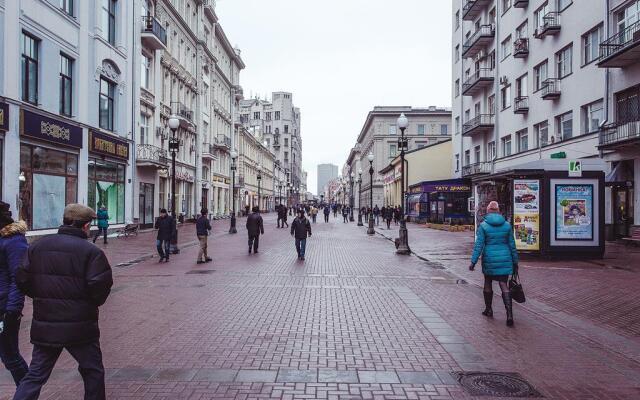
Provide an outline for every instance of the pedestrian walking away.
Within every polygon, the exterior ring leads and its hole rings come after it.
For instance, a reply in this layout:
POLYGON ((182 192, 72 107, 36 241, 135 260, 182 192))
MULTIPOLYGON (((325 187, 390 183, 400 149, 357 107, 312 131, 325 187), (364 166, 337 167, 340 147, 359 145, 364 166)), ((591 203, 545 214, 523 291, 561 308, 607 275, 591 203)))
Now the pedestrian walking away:
POLYGON ((105 206, 101 206, 97 213, 97 226, 98 230, 97 230, 93 239, 93 243, 95 243, 99 236, 103 233, 104 244, 107 244, 107 235, 109 223, 108 224, 109 217, 108 212, 105 206))
POLYGON ((394 212, 393 208, 391 207, 387 207, 385 211, 385 217, 387 228, 389 231, 391 229, 390 226, 393 218, 394 212))
POLYGON ((160 262, 164 261, 168 262, 170 254, 170 243, 174 233, 175 226, 175 222, 173 218, 167 214, 167 210, 163 208, 160 211, 160 215, 155 223, 155 228, 157 231, 156 247, 160 257, 160 262))
POLYGON ((349 221, 349 209, 347 206, 343 206, 342 209, 343 223, 348 223, 349 221))
POLYGON ((506 326, 514 326, 511 294, 507 285, 509 276, 518 272, 518 256, 513 231, 511 226, 500 213, 498 202, 492 201, 487 208, 487 213, 484 220, 477 229, 476 239, 469 269, 473 271, 478 260, 482 256, 482 271, 484 275, 484 287, 483 292, 485 304, 485 310, 481 313, 488 317, 493 317, 492 302, 493 296, 492 281, 498 282, 502 293, 503 302, 506 310, 506 326))
POLYGON ((16 287, 16 272, 22 263, 28 248, 26 237, 27 227, 26 223, 22 221, 15 222, 12 218, 12 214, 7 203, 0 202, 0 359, 13 378, 16 387, 27 373, 29 367, 19 351, 19 334, 25 295, 16 287))
POLYGON ((208 237, 210 232, 212 228, 210 222, 208 218, 208 208, 201 208, 201 214, 196 222, 196 231, 200 246, 197 258, 197 264, 201 264, 207 262, 211 262, 212 260, 208 255, 207 248, 208 250, 208 237))
POLYGON ((30 334, 33 347, 32 359, 28 372, 18 386, 14 400, 28 400, 37 399, 43 386, 47 381, 63 349, 67 350, 79 365, 78 369, 84 382, 85 399, 100 400, 105 399, 105 373, 100 345, 99 315, 98 308, 105 303, 113 284, 111 268, 103 251, 87 241, 92 220, 98 217, 91 208, 78 204, 70 204, 64 209, 63 224, 56 234, 41 238, 28 249, 26 258, 16 274, 17 287, 33 300, 33 315, 30 334))
POLYGON ((338 208, 337 204, 333 204, 332 208, 334 219, 337 218, 337 214, 338 208))
POLYGON ((291 234, 295 240, 295 245, 299 260, 305 260, 306 245, 307 237, 311 237, 312 233, 311 229, 311 225, 306 217, 305 217, 303 209, 298 214, 298 215, 294 220, 291 225, 291 234))
POLYGON ((376 204, 373 210, 374 218, 376 227, 378 224, 379 226, 380 214, 381 212, 377 204, 376 204))
POLYGON ((329 218, 330 214, 331 211, 329 205, 325 206, 323 211, 324 217, 324 222, 327 223, 329 222, 329 218))
POLYGON ((282 205, 281 204, 279 212, 279 216, 281 220, 281 227, 283 228, 286 227, 284 226, 289 227, 289 225, 287 221, 288 215, 288 210, 286 206, 282 205))
POLYGON ((318 212, 318 208, 314 207, 311 207, 310 211, 313 223, 315 224, 316 222, 318 212))
POLYGON ((252 251, 257 254, 259 246, 259 236, 264 233, 264 228, 263 219, 261 215, 257 206, 254 206, 252 210, 252 214, 249 215, 247 219, 246 226, 248 233, 248 244, 249 248, 248 252, 250 255, 252 251))

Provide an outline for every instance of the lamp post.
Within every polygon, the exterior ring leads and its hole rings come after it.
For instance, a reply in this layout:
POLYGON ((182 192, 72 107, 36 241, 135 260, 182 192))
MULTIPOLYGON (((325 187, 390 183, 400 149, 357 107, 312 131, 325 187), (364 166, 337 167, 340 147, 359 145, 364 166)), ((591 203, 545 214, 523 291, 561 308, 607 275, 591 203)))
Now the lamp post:
POLYGON ((358 200, 358 222, 357 226, 363 226, 362 216, 361 211, 362 207, 361 200, 361 193, 362 173, 362 169, 358 169, 358 176, 357 180, 358 186, 358 195, 359 193, 358 200))
POLYGON ((287 185, 287 208, 290 216, 292 215, 291 210, 290 202, 292 202, 291 195, 292 197, 292 189, 291 184, 288 180, 287 185))
POLYGON ((282 183, 281 180, 278 184, 279 198, 278 202, 278 206, 282 204, 282 183))
POLYGON ((259 212, 261 209, 261 185, 262 175, 261 177, 262 170, 262 166, 258 166, 257 171, 258 191, 258 206, 259 212))
MULTIPOLYGON (((176 135, 178 129, 180 124, 180 121, 177 116, 173 115, 168 119, 168 125, 172 132, 172 136, 169 141, 169 151, 171 152, 172 160, 171 196, 171 214, 174 219, 174 223, 177 223, 176 208, 176 155, 179 150, 180 142, 176 135)), ((178 234, 176 229, 170 241, 177 253, 178 250, 178 234)))
POLYGON ((374 225, 373 204, 373 172, 374 174, 373 164, 374 156, 372 152, 370 152, 367 157, 370 164, 369 172, 370 178, 370 204, 372 211, 369 215, 367 235, 374 235, 375 233, 374 225))
POLYGON ((346 180, 343 176, 342 181, 343 200, 343 207, 346 207, 346 180))
POLYGON ((397 121, 397 125, 401 131, 401 135, 398 142, 398 146, 400 150, 401 166, 400 168, 401 172, 401 211, 399 237, 399 244, 396 253, 398 254, 407 255, 411 253, 408 243, 408 232, 406 227, 405 212, 405 178, 404 174, 405 160, 405 152, 407 147, 407 140, 404 134, 409 122, 405 115, 401 114, 397 121))
POLYGON ((354 197, 353 193, 355 177, 355 172, 352 171, 350 177, 349 184, 350 182, 350 210, 349 221, 352 222, 355 220, 353 215, 354 197))
POLYGON ((231 210, 232 210, 230 222, 230 226, 229 233, 233 234, 237 233, 236 224, 236 220, 235 197, 235 182, 236 160, 239 154, 233 149, 230 154, 232 162, 231 164, 232 178, 232 190, 231 194, 232 204, 231 210))

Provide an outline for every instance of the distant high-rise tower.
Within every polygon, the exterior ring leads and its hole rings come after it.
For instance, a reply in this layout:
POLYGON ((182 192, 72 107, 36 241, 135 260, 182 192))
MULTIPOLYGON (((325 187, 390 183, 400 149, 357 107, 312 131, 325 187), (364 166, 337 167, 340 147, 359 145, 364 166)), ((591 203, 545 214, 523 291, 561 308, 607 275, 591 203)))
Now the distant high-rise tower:
POLYGON ((325 185, 331 180, 338 176, 338 166, 331 164, 319 164, 317 168, 317 195, 323 194, 325 185))

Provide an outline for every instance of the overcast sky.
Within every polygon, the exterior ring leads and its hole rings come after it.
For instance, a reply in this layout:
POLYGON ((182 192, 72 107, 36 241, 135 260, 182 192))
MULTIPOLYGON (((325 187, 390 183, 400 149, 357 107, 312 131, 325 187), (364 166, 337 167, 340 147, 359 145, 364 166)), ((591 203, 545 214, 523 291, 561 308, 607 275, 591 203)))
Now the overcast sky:
POLYGON ((263 98, 273 91, 292 91, 294 104, 301 109, 303 152, 303 168, 309 173, 308 190, 316 194, 317 164, 334 163, 341 169, 363 126, 367 114, 375 105, 430 106, 451 106, 451 0, 218 0, 216 11, 231 43, 240 47, 246 67, 240 79, 246 97, 259 95, 263 98))

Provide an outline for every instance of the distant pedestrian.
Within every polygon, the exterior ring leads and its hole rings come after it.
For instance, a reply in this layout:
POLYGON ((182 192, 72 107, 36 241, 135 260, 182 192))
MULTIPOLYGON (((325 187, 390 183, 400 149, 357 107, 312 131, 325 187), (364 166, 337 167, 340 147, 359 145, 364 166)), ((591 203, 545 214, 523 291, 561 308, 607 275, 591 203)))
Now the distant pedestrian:
POLYGON ((311 225, 308 220, 305 216, 303 211, 301 210, 298 215, 294 220, 291 225, 291 235, 294 236, 295 241, 295 245, 297 252, 299 260, 305 260, 306 244, 307 237, 311 237, 312 234, 311 229, 311 225))
POLYGON ((327 204, 324 208, 323 212, 324 216, 324 222, 327 223, 329 222, 329 218, 330 214, 331 211, 329 206, 327 204))
POLYGON ((332 207, 332 208, 334 219, 337 218, 337 212, 338 208, 337 204, 333 204, 332 207))
POLYGON ((488 317, 493 317, 492 302, 493 297, 492 282, 497 281, 501 290, 507 316, 506 326, 513 326, 512 298, 507 284, 509 276, 518 272, 518 256, 513 231, 511 226, 500 213, 498 202, 492 201, 487 208, 487 213, 484 220, 477 229, 476 239, 469 269, 473 271, 478 260, 482 256, 482 271, 484 275, 484 287, 483 292, 485 304, 485 310, 481 313, 488 317))
POLYGON ((257 254, 259 245, 259 238, 260 234, 264 234, 263 218, 260 214, 258 206, 254 206, 252 210, 252 214, 247 217, 246 227, 248 232, 248 244, 249 248, 248 252, 250 255, 252 251, 257 254))
POLYGON ((390 206, 388 206, 385 211, 385 216, 384 216, 388 230, 390 230, 390 226, 393 219, 394 213, 394 209, 390 206))
POLYGON ((342 209, 343 223, 348 223, 349 221, 349 208, 345 205, 346 206, 342 206, 342 209))
POLYGON ((157 229, 156 247, 160 257, 159 262, 165 261, 168 262, 170 254, 170 243, 174 234, 174 230, 176 230, 174 218, 167 214, 167 210, 163 208, 160 211, 160 216, 156 220, 154 228, 157 229))
POLYGON ((379 225, 380 215, 380 210, 377 204, 376 204, 373 210, 374 220, 375 218, 375 224, 376 226, 379 225))
POLYGON ((200 246, 197 258, 197 264, 201 264, 207 262, 211 262, 212 260, 208 255, 207 248, 208 250, 208 238, 209 234, 212 229, 210 222, 208 218, 208 208, 201 208, 201 214, 196 221, 196 231, 200 246))
POLYGON ((401 214, 401 210, 400 207, 396 206, 394 209, 393 216, 394 222, 397 226, 402 216, 401 214))
POLYGON ((103 233, 104 244, 107 244, 107 235, 109 223, 108 221, 110 217, 109 217, 107 209, 104 205, 99 208, 97 215, 97 226, 98 230, 97 230, 93 239, 93 243, 95 243, 99 236, 103 233))
POLYGON ((63 224, 55 235, 45 236, 32 244, 23 263, 16 275, 17 285, 25 294, 33 299, 33 315, 30 333, 33 346, 32 358, 28 374, 21 380, 13 400, 29 400, 38 398, 42 387, 47 381, 63 349, 67 350, 78 363, 78 369, 84 382, 84 399, 105 400, 105 374, 100 346, 99 313, 98 309, 107 300, 113 283, 111 268, 103 251, 87 241, 92 221, 98 216, 91 208, 78 204, 70 204, 64 208, 63 224))
POLYGON ((17 387, 28 371, 28 367, 19 350, 19 336, 20 326, 24 304, 24 294, 16 287, 16 272, 24 260, 28 247, 26 238, 27 226, 23 221, 14 221, 8 204, 0 201, 0 322, 3 326, 0 333, 0 358, 5 367, 11 374, 17 387))
POLYGON ((318 208, 317 208, 314 206, 312 206, 310 210, 313 223, 314 223, 315 225, 318 212, 318 208))

